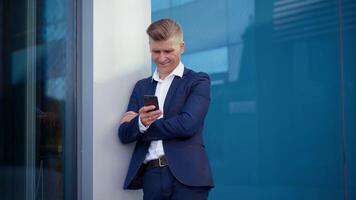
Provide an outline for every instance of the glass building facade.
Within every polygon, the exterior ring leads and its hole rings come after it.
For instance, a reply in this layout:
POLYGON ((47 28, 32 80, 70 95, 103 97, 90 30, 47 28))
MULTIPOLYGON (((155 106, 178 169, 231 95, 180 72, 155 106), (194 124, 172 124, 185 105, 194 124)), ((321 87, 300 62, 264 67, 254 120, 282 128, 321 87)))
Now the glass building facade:
POLYGON ((77 45, 76 32, 77 13, 76 1, 62 0, 2 0, 0 4, 0 200, 29 200, 46 199, 50 200, 71 199, 76 199, 77 185, 76 176, 77 172, 76 137, 76 107, 77 45))
POLYGON ((152 21, 162 18, 174 18, 183 26, 186 50, 182 58, 183 63, 188 67, 198 71, 204 71, 210 74, 212 81, 212 100, 205 127, 205 142, 213 170, 216 185, 208 199, 227 200, 245 199, 254 200, 266 199, 313 200, 318 199, 329 200, 356 199, 356 90, 355 85, 356 53, 356 1, 351 0, 157 0, 152 0, 152 21))
MULTIPOLYGON (((213 170, 215 186, 208 199, 217 200, 239 199, 258 200, 264 199, 313 200, 356 200, 356 90, 355 86, 356 72, 356 0, 152 0, 152 20, 169 17, 177 20, 183 26, 186 48, 182 60, 188 68, 209 73, 212 81, 212 100, 205 126, 205 142, 213 170)), ((83 111, 79 111, 79 98, 93 100, 93 88, 89 87, 89 95, 81 98, 80 83, 80 53, 87 50, 87 60, 92 59, 92 47, 80 49, 78 24, 87 20, 87 38, 93 40, 91 27, 94 20, 80 19, 82 1, 56 0, 1 0, 0 5, 0 200, 111 199, 103 194, 120 199, 135 197, 139 193, 114 193, 120 190, 121 182, 117 181, 125 172, 114 174, 115 168, 104 168, 113 163, 101 163, 101 169, 94 169, 93 143, 103 143, 102 137, 93 142, 93 122, 88 119, 86 134, 79 136, 78 126, 82 126, 78 120, 83 111), (116 191, 103 192, 111 180, 116 191), (86 148, 79 148, 82 139, 87 144, 86 148), (87 158, 87 162, 79 163, 80 156, 87 158), (85 155, 78 153, 77 149, 83 151, 85 155), (79 173, 83 173, 82 184, 79 173)), ((117 140, 114 124, 104 123, 106 130, 100 130, 100 135, 111 141, 117 140)), ((100 152, 112 161, 117 149, 103 148, 100 152)), ((83 117, 93 120, 93 104, 89 102, 85 107, 88 114, 83 117)), ((88 18, 93 17, 93 0, 86 4, 88 18)), ((85 83, 92 84, 93 67, 88 70, 85 83)), ((109 82, 104 88, 132 87, 125 84, 114 86, 109 82)), ((103 27, 103 32, 122 33, 103 27)), ((139 7, 131 2, 124 5, 130 8, 139 7)), ((103 8, 114 1, 101 4, 94 4, 103 8)), ((125 24, 107 21, 122 28, 125 24)), ((108 16, 115 16, 122 14, 115 11, 108 16)), ((108 13, 96 12, 98 18, 108 13)), ((125 170, 123 161, 118 168, 125 170)), ((108 116, 111 120, 116 121, 116 116, 108 116)), ((104 146, 119 145, 113 142, 104 146)), ((98 116, 107 116, 102 111, 98 116)), ((128 155, 129 149, 122 149, 128 155)), ((96 60, 103 59, 99 55, 96 60)))

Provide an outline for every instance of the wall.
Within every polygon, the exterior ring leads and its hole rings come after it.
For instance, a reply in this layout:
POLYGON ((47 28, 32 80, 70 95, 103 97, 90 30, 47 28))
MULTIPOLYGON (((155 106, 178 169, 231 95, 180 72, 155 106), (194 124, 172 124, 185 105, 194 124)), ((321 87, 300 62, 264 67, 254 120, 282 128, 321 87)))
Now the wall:
POLYGON ((150 1, 132 0, 128 1, 108 0, 105 1, 93 0, 93 19, 94 23, 93 30, 93 57, 94 71, 93 100, 93 199, 123 199, 127 200, 132 199, 139 199, 142 195, 142 191, 124 191, 122 188, 124 180, 133 148, 133 145, 124 146, 118 141, 117 130, 121 114, 126 110, 128 99, 135 82, 141 78, 149 76, 150 72, 150 58, 148 46, 148 40, 145 31, 150 22, 150 1))

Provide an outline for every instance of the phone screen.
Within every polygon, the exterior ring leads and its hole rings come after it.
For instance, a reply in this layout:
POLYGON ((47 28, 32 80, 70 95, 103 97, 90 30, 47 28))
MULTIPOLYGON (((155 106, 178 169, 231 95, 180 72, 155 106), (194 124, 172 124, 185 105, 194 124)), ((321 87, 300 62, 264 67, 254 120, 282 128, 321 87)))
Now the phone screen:
POLYGON ((153 110, 157 110, 159 109, 158 100, 157 96, 151 95, 144 95, 144 105, 147 106, 151 105, 155 105, 155 109, 153 110))

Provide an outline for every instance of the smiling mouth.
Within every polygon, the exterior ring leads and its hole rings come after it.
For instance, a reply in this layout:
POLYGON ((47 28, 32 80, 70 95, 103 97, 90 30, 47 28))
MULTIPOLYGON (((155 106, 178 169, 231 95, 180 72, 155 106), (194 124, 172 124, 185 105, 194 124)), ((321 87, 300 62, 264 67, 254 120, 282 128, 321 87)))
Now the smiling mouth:
POLYGON ((164 65, 162 66, 169 64, 171 62, 167 62, 165 63, 159 63, 159 65, 164 65))

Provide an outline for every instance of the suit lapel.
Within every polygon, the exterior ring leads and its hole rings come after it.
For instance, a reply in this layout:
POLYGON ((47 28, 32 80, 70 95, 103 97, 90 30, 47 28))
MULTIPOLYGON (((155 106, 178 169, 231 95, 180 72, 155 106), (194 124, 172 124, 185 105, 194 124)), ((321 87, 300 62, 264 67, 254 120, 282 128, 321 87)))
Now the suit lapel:
POLYGON ((167 116, 168 110, 169 107, 170 109, 170 104, 171 104, 176 93, 176 91, 179 86, 183 81, 184 77, 188 72, 189 71, 186 67, 184 70, 183 76, 182 78, 177 76, 175 76, 168 91, 167 95, 165 99, 164 106, 164 116, 167 116))
POLYGON ((150 79, 150 82, 145 92, 147 92, 143 95, 155 95, 156 85, 157 87, 157 81, 156 81, 152 79, 151 81, 150 79))
POLYGON ((164 106, 164 116, 167 116, 168 110, 169 107, 170 109, 170 103, 171 103, 173 98, 176 93, 176 91, 178 87, 182 81, 182 78, 181 78, 177 76, 175 76, 168 91, 167 95, 165 99, 164 106))

